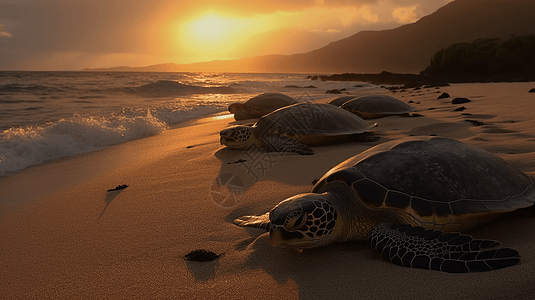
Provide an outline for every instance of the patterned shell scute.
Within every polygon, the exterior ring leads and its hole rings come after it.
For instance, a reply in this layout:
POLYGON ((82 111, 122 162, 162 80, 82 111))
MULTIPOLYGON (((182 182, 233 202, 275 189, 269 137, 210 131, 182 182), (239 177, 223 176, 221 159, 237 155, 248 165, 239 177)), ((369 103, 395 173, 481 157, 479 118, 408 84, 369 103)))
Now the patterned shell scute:
POLYGON ((385 207, 417 212, 421 216, 460 214, 507 211, 532 205, 535 200, 535 186, 530 177, 513 167, 502 159, 486 151, 452 139, 437 137, 415 137, 396 141, 392 141, 378 145, 343 162, 324 175, 313 188, 313 192, 324 191, 328 183, 339 180, 352 187, 355 192, 366 205, 374 208, 385 207))
POLYGON ((349 112, 329 104, 307 103, 298 103, 277 110, 262 117, 255 125, 260 131, 262 135, 269 134, 283 134, 297 136, 330 136, 347 135, 368 132, 372 126, 357 116, 349 112))

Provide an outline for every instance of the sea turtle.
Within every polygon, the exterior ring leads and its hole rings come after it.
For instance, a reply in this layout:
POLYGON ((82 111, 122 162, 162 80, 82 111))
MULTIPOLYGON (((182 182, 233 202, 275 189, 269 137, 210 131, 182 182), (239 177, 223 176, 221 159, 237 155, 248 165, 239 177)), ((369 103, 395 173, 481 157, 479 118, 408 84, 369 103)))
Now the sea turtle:
POLYGON ((259 118, 266 114, 267 114, 282 107, 297 103, 295 99, 289 96, 283 94, 277 93, 264 93, 254 97, 250 99, 244 103, 235 103, 231 104, 228 109, 232 114, 233 112, 235 120, 242 120, 254 118, 259 118))
POLYGON ((357 97, 358 96, 341 96, 343 97, 338 97, 331 100, 328 103, 332 105, 340 107, 342 105, 346 102, 353 99, 357 97))
POLYGON ((271 244, 297 248, 311 248, 323 246, 336 242, 367 240, 372 249, 380 253, 385 259, 402 266, 453 272, 473 272, 494 270, 516 264, 520 259, 518 252, 509 248, 495 248, 500 245, 497 241, 474 239, 470 236, 451 231, 467 230, 506 212, 531 206, 535 201, 535 186, 531 178, 500 158, 486 151, 449 138, 437 137, 413 137, 383 143, 344 161, 327 172, 314 186, 311 193, 297 195, 281 202, 268 213, 260 216, 244 216, 233 222, 240 226, 256 227, 269 230, 271 244))
POLYGON ((356 114, 365 119, 370 119, 379 118, 392 115, 399 115, 408 114, 416 109, 395 98, 385 95, 371 95, 369 96, 365 96, 344 102, 341 106, 341 108, 356 114))
POLYGON ((368 132, 374 125, 369 124, 356 115, 331 105, 305 102, 284 107, 262 117, 252 126, 246 126, 240 125, 227 128, 220 132, 220 143, 234 149, 247 149, 253 145, 267 152, 293 152, 301 154, 313 154, 313 151, 307 146, 318 145, 333 142, 337 140, 368 132))

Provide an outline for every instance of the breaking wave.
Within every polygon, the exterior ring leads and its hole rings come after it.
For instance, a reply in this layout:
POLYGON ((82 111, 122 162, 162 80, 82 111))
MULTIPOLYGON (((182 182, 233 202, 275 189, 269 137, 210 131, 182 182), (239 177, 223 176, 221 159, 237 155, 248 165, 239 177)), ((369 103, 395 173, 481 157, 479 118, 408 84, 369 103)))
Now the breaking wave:
POLYGON ((88 116, 84 117, 79 116, 48 123, 42 126, 32 126, 7 129, 0 133, 0 176, 9 176, 31 166, 41 164, 46 162, 90 152, 131 140, 155 135, 169 128, 169 124, 177 123, 184 120, 196 118, 221 111, 221 107, 209 106, 191 108, 147 110, 143 112, 127 112, 122 114, 103 117, 88 116))

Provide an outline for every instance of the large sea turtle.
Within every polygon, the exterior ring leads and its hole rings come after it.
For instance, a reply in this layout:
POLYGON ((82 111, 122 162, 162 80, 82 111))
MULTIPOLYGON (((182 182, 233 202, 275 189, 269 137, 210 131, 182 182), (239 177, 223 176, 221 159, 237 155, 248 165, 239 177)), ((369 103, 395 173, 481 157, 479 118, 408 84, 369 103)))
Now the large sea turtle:
POLYGON ((246 149, 254 145, 267 152, 293 152, 301 154, 314 154, 308 146, 318 145, 332 142, 367 132, 374 126, 369 124, 356 115, 334 106, 328 104, 308 103, 299 103, 282 108, 262 117, 252 126, 244 126, 240 125, 227 128, 220 132, 220 143, 234 149, 246 149))
POLYGON ((503 213, 531 206, 535 201, 535 186, 532 179, 503 160, 486 151, 449 138, 435 137, 413 137, 380 144, 341 163, 330 170, 313 186, 312 193, 297 195, 281 202, 268 213, 260 216, 246 216, 235 220, 236 225, 263 228, 269 231, 271 244, 297 248, 311 248, 323 246, 336 242, 367 240, 371 247, 387 260, 402 266, 453 272, 471 272, 495 270, 516 264, 520 259, 518 252, 509 248, 496 248, 500 242, 488 240, 475 240, 471 236, 448 232, 470 229, 503 213))
POLYGON ((358 96, 341 96, 343 97, 338 97, 331 100, 327 103, 329 104, 340 107, 341 106, 346 102, 350 100, 354 99, 358 96))
POLYGON ((235 120, 242 120, 254 118, 259 118, 266 114, 285 106, 291 105, 297 103, 295 99, 289 96, 283 94, 277 93, 264 93, 254 97, 250 99, 244 103, 235 103, 231 104, 228 109, 232 114, 233 112, 235 120))
POLYGON ((371 95, 360 97, 344 102, 340 107, 351 112, 356 114, 365 119, 371 119, 384 117, 394 115, 400 115, 407 114, 415 110, 415 108, 395 98, 385 95, 371 95))

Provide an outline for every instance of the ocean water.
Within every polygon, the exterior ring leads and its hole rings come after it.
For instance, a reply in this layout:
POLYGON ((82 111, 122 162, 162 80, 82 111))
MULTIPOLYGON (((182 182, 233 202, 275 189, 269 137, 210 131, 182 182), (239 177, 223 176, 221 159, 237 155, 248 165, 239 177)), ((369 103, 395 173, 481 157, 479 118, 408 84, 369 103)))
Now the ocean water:
MULTIPOLYGON (((154 135, 169 129, 170 125, 186 120, 217 114, 228 114, 227 108, 230 103, 243 102, 256 95, 266 92, 280 92, 291 96, 300 101, 311 101, 334 96, 325 93, 331 89, 346 89, 350 94, 358 89, 362 92, 363 87, 355 87, 355 82, 333 82, 311 81, 302 74, 245 74, 223 73, 135 73, 113 72, 0 72, 0 176, 9 176, 32 166, 59 159, 99 150, 112 145, 154 135)), ((379 88, 367 84, 364 89, 379 88)))

